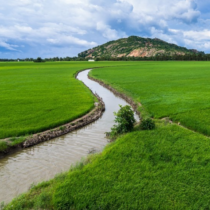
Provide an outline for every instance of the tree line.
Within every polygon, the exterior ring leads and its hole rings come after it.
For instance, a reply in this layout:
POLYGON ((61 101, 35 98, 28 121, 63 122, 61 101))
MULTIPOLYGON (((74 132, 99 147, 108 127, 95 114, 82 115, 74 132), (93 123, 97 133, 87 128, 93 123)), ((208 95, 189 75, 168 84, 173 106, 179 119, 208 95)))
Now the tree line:
MULTIPOLYGON (((95 58, 96 61, 171 61, 210 61, 210 54, 198 53, 193 53, 195 54, 190 54, 180 55, 176 54, 172 55, 167 55, 161 54, 163 55, 158 55, 151 57, 118 57, 104 56, 95 58)), ((18 59, 0 59, 0 62, 7 62, 26 61, 40 62, 51 61, 87 61, 91 58, 77 57, 70 57, 66 56, 68 57, 59 57, 47 58, 41 59, 43 58, 39 57, 36 59, 32 58, 18 59)))
POLYGON ((96 58, 96 61, 171 61, 169 60, 174 61, 210 61, 210 54, 198 53, 194 53, 196 54, 190 54, 180 55, 176 54, 172 55, 167 55, 161 54, 163 55, 158 55, 151 57, 110 57, 106 56, 98 58, 96 58))
POLYGON ((59 57, 45 58, 43 59, 40 57, 36 58, 30 58, 18 59, 20 58, 14 59, 7 59, 3 58, 1 59, 0 57, 0 62, 13 62, 22 61, 20 62, 27 61, 38 62, 53 61, 87 61, 88 59, 89 58, 84 59, 86 58, 72 57, 59 57))

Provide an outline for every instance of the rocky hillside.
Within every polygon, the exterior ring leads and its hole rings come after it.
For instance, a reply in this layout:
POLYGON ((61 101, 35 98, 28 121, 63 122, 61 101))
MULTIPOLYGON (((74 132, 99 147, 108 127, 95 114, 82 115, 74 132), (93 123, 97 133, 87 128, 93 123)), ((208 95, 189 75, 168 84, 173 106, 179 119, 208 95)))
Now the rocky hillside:
POLYGON ((162 40, 156 38, 152 39, 148 38, 143 38, 135 36, 131 36, 127 38, 123 38, 115 41, 111 41, 99 46, 92 49, 87 50, 78 54, 78 57, 88 58, 105 57, 133 57, 131 56, 138 57, 152 57, 158 55, 164 54, 165 55, 175 55, 173 54, 183 55, 187 54, 198 53, 198 51, 196 50, 189 50, 186 48, 178 46, 177 45, 168 43, 162 40))

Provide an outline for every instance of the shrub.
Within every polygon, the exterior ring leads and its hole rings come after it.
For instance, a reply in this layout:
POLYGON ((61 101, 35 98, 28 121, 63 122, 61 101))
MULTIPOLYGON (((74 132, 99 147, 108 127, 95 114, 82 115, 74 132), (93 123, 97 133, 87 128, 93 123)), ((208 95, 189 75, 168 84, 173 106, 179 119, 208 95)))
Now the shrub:
POLYGON ((117 123, 111 129, 111 134, 109 135, 113 136, 131 131, 133 129, 134 121, 135 123, 134 113, 130 106, 126 105, 127 106, 118 105, 120 106, 120 110, 116 113, 117 112, 114 112, 115 118, 115 123, 117 123))
POLYGON ((147 119, 143 119, 140 124, 140 129, 143 130, 151 130, 155 129, 155 123, 152 119, 148 118, 147 119))

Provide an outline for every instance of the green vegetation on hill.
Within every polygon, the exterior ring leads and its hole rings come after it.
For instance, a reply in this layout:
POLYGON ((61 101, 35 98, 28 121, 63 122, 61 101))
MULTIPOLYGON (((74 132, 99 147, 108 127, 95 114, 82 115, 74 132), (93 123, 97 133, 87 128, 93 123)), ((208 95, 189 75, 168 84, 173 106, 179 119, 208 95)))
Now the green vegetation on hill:
POLYGON ((210 139, 199 134, 188 131, 176 125, 169 125, 158 124, 158 127, 152 131, 136 131, 122 137, 110 145, 100 154, 88 159, 89 164, 85 166, 81 163, 76 169, 58 177, 48 182, 43 183, 35 187, 28 193, 17 198, 6 207, 5 210, 43 209, 66 210, 73 209, 77 210, 88 209, 94 210, 95 209, 109 210, 122 209, 143 209, 207 209, 210 205, 210 189, 209 185, 210 175, 210 166, 209 162, 210 152, 210 139))
POLYGON ((102 45, 96 47, 92 49, 87 50, 78 54, 79 57, 120 57, 124 56, 125 57, 129 56, 132 57, 132 56, 137 57, 150 57, 163 54, 166 55, 171 55, 176 54, 180 55, 197 53, 197 51, 195 50, 189 50, 186 48, 178 46, 174 44, 171 44, 159 39, 155 38, 156 39, 137 37, 139 36, 130 36, 130 37, 108 42, 102 45), (130 53, 135 50, 140 50, 140 52, 135 54, 130 54, 130 53))
POLYGON ((137 66, 121 67, 113 67, 94 70, 91 73, 92 76, 105 82, 116 88, 116 89, 129 95, 135 100, 142 103, 144 111, 140 110, 143 114, 145 111, 150 114, 150 116, 157 118, 169 117, 177 122, 181 122, 181 124, 194 130, 210 136, 210 73, 209 69, 210 67, 210 62, 140 62, 135 65, 137 66))

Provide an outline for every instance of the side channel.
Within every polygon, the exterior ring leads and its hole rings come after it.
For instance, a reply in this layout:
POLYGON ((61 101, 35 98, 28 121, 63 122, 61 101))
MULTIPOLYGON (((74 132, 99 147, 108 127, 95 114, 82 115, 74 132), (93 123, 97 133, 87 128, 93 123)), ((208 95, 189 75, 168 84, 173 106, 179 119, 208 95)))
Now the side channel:
MULTIPOLYGON (((128 104, 124 100, 116 96, 111 92, 97 83, 87 78, 87 76, 90 70, 86 70, 79 73, 77 77, 80 80, 95 93, 102 97, 105 104, 106 110, 101 118, 95 122, 76 131, 63 136, 20 151, 4 158, 0 160, 0 203, 3 201, 7 203, 8 202, 18 195, 27 191, 31 185, 53 178, 57 174, 69 169, 71 165, 82 159, 80 158, 87 156, 92 151, 101 151, 107 143, 107 140, 104 133, 110 130, 114 123, 114 117, 113 112, 119 111, 119 104, 124 105, 128 104)), ((134 117, 138 120, 138 115, 134 117)))

